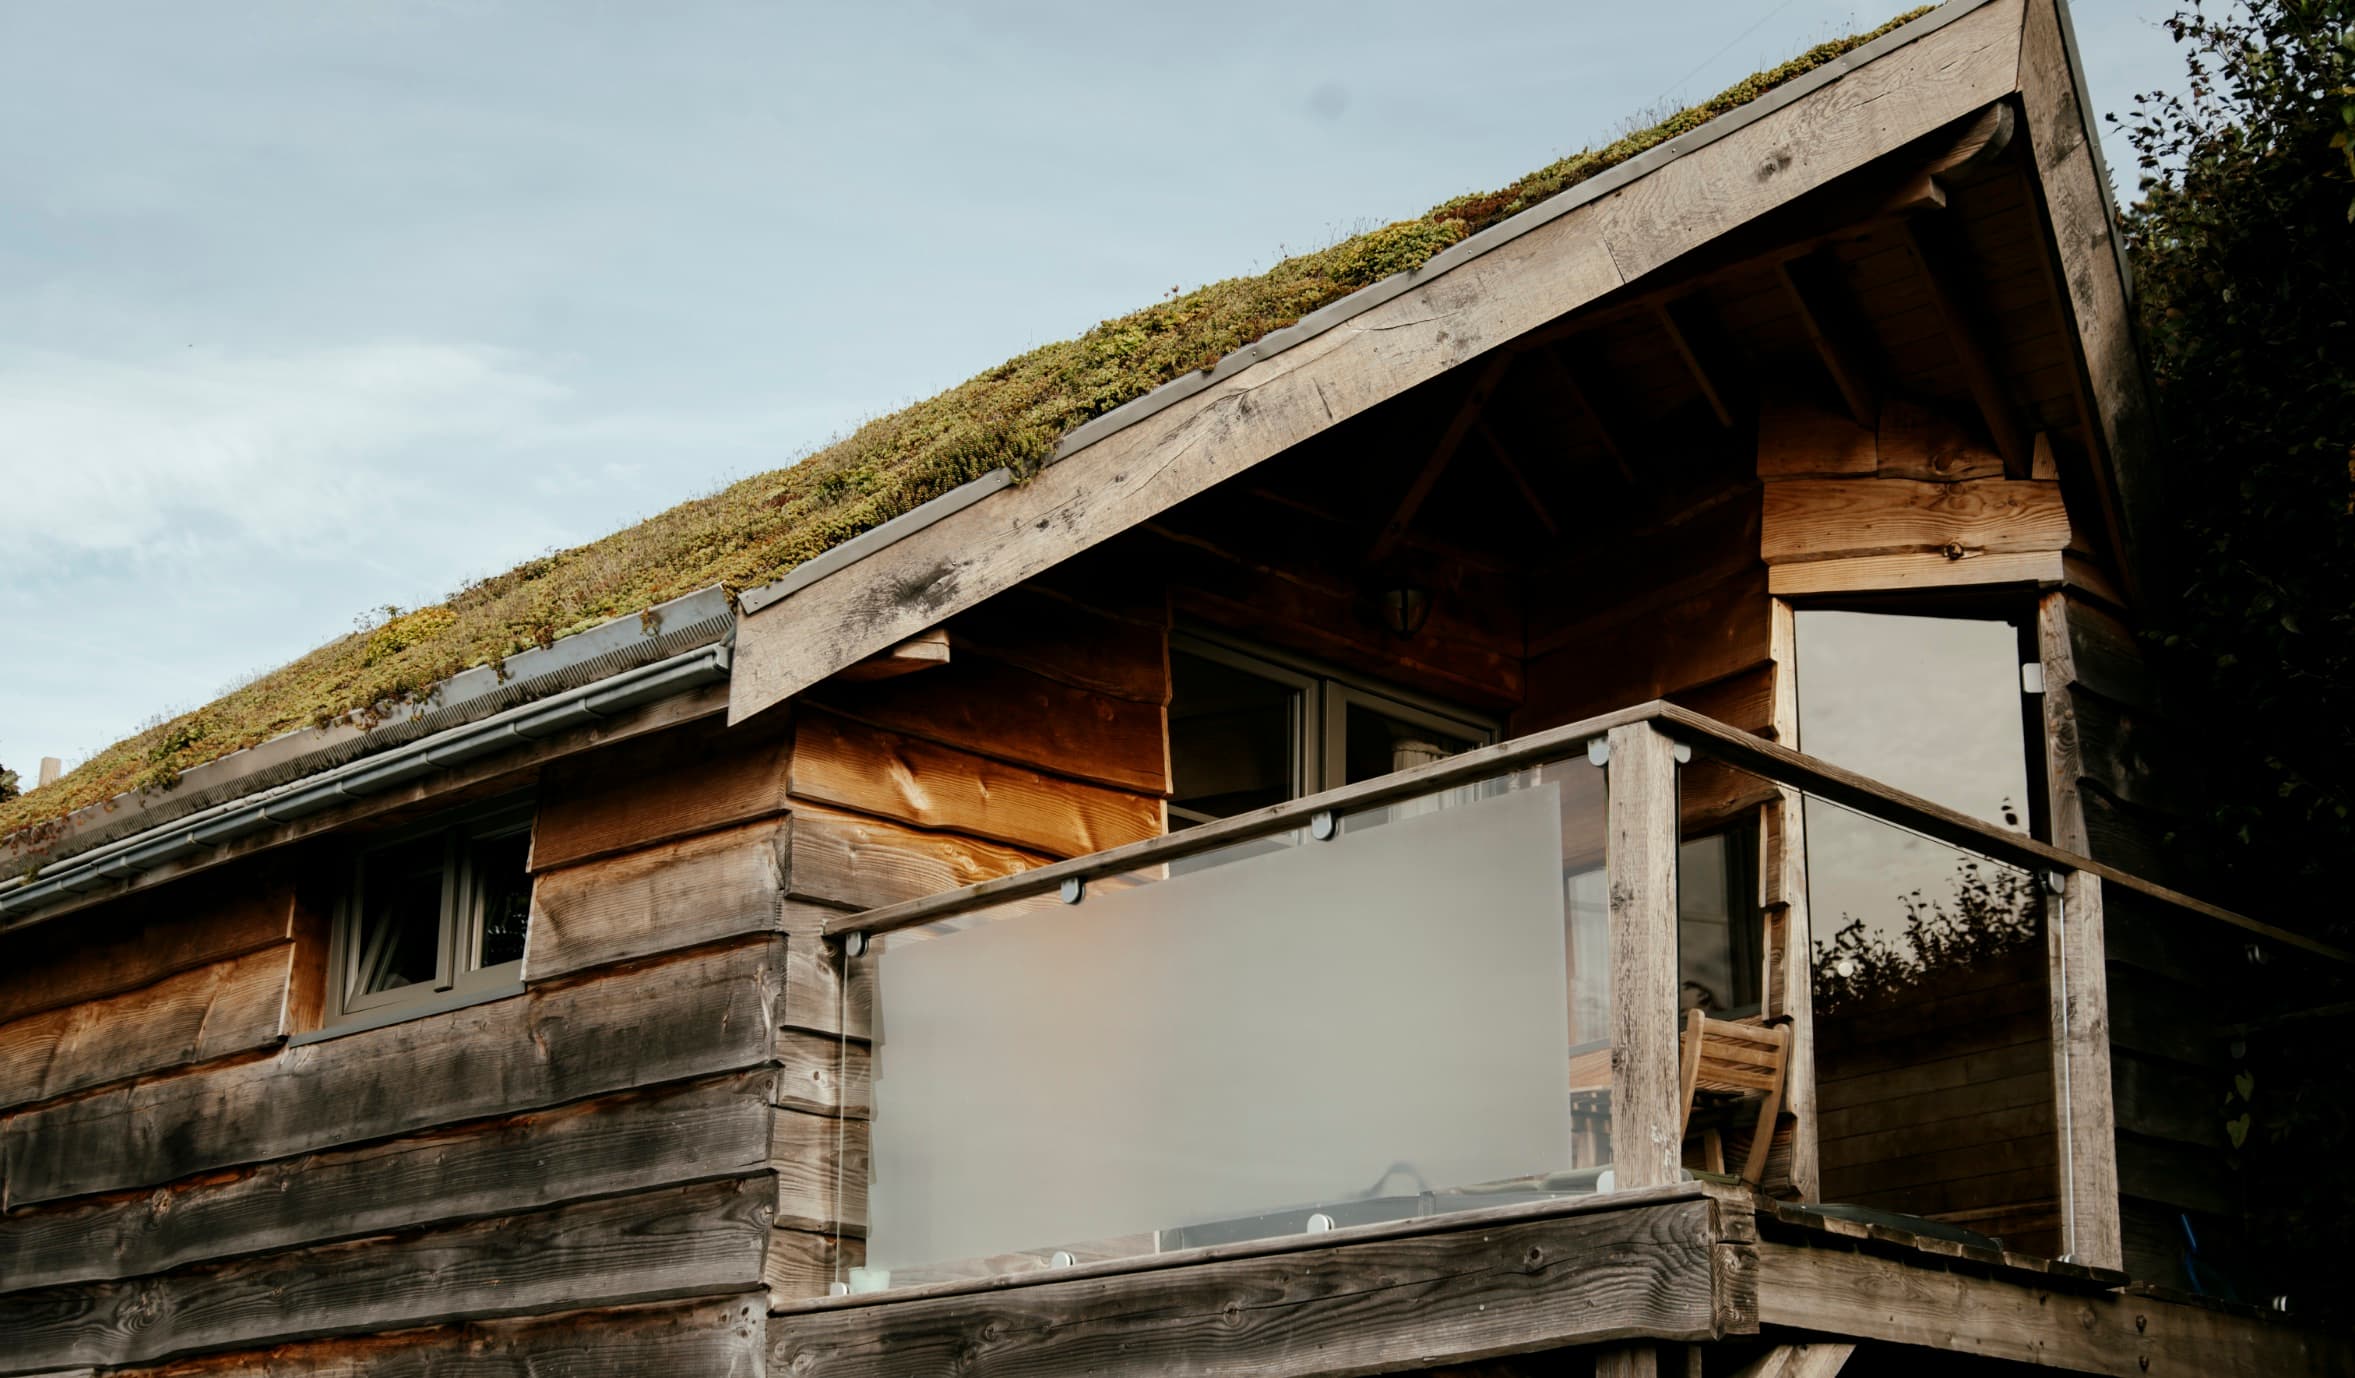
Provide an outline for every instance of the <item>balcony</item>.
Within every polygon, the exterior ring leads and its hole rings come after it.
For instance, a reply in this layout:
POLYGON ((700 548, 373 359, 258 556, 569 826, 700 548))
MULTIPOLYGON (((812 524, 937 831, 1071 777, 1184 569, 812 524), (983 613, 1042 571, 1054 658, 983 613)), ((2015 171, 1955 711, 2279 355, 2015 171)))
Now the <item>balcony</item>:
MULTIPOLYGON (((1428 1348, 1437 1360, 1637 1335, 1697 1342, 1783 1326, 1890 1337, 1868 1287, 1792 1263, 1834 1245, 1917 1268, 2078 1295, 2105 1326, 2161 1288, 2231 1307, 2274 1295, 2254 1233, 2296 1188, 2293 1153, 2256 1151, 2246 1107, 2256 1077, 2275 1095, 2328 1095, 2299 1017, 2343 1003, 2347 967, 2335 952, 1664 704, 1648 704, 1298 801, 839 921, 827 935, 841 1000, 830 1177, 787 1214, 820 1222, 834 1263, 829 1296, 780 1303, 821 1349, 853 1328, 928 1325, 1004 1324, 1013 1295, 1109 1298, 1190 1278, 1236 1307, 1234 1288, 1343 1287, 1373 1330, 1453 1316, 1478 1336, 1428 1348), (1396 1317, 1368 1312, 1367 1267, 1401 1287, 1396 1317), (1622 1291, 1641 1305, 1603 1324, 1594 1308, 1622 1291), (1497 1332, 1488 1305, 1512 1307, 1529 1325, 1497 1332)), ((1975 1352, 2037 1358, 2037 1327, 1993 1323, 1975 1352)))

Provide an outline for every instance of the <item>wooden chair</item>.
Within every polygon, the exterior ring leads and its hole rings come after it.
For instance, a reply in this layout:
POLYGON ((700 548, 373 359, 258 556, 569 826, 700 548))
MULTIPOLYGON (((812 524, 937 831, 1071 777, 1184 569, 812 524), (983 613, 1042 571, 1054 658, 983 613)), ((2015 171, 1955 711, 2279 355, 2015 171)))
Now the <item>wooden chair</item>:
MULTIPOLYGON (((1688 1010, 1680 1044, 1683 1111, 1682 1131, 1689 1131, 1696 1105, 1703 1093, 1746 1097, 1756 1093, 1763 1098, 1740 1179, 1751 1186, 1760 1186, 1780 1109, 1790 1048, 1789 1028, 1709 1019, 1702 1010, 1688 1010)), ((1715 1130, 1709 1130, 1710 1170, 1722 1171, 1722 1149, 1718 1147, 1715 1130)))

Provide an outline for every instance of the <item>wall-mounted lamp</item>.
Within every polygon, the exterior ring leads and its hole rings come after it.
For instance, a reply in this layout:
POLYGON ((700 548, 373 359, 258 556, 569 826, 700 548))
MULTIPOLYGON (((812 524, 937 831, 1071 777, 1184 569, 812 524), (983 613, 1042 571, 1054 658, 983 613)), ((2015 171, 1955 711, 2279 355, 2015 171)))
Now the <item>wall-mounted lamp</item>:
POLYGON ((1403 639, 1411 638, 1421 630, 1429 615, 1432 595, 1429 590, 1414 585, 1402 585, 1384 590, 1379 598, 1384 624, 1391 633, 1403 639))

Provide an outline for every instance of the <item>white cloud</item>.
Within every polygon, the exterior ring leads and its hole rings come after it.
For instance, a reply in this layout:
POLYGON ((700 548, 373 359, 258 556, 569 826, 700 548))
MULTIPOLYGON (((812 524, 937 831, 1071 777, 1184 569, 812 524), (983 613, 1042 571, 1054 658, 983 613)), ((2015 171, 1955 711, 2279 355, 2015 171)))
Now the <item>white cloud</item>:
POLYGON ((15 543, 37 550, 116 555, 229 546, 285 552, 336 542, 407 493, 435 487, 417 482, 415 458, 425 444, 476 457, 545 427, 567 392, 502 351, 474 344, 395 341, 270 355, 237 356, 198 348, 136 364, 53 352, 0 356, 0 470, 7 474, 6 521, 15 543))

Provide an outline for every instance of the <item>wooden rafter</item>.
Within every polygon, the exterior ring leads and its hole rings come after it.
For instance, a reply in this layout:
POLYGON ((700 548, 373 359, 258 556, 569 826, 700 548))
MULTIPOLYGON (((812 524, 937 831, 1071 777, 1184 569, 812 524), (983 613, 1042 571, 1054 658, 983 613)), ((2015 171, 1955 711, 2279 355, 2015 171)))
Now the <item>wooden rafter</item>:
POLYGON ((1664 301, 1657 308, 1656 319, 1723 429, 1736 426, 1735 381, 1724 331, 1707 305, 1698 295, 1664 301))
POLYGON ((1645 491, 1629 459, 1629 453, 1615 429, 1574 372, 1553 349, 1540 347, 1527 352, 1543 372, 1545 382, 1568 407, 1582 418, 1596 441, 1629 489, 1639 492, 1645 491))
POLYGON ((1917 216, 1902 221, 1904 239, 1924 278, 1928 293, 1969 389, 2010 478, 2028 478, 2031 471, 2031 432, 2023 423, 1991 356, 1984 326, 1969 302, 1959 248, 1945 227, 1917 216))
POLYGON ((1837 263, 1820 250, 1805 256, 1776 264, 1779 279, 1814 349, 1856 423, 1869 431, 1878 426, 1881 391, 1862 345, 1863 330, 1839 280, 1837 263))
POLYGON ((1431 452, 1403 494, 1369 550, 1367 563, 1379 563, 1396 551, 1420 509, 1447 470, 1487 402, 1519 356, 1509 350, 1500 350, 1480 371, 1431 452))
POLYGON ((1560 527, 1548 504, 1535 489, 1503 440, 1483 420, 1476 422, 1476 431, 1522 499, 1527 509, 1550 536, 1560 536, 1560 527))

